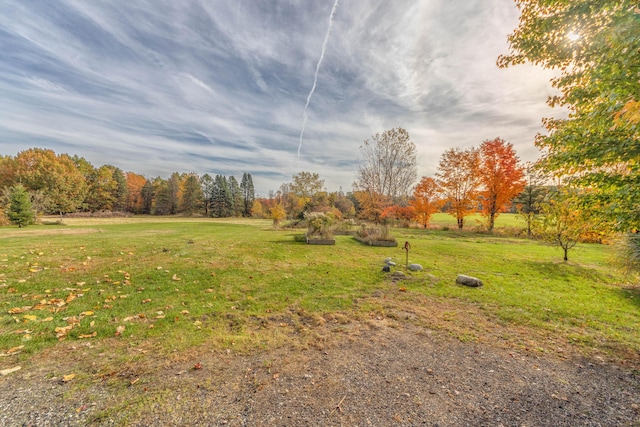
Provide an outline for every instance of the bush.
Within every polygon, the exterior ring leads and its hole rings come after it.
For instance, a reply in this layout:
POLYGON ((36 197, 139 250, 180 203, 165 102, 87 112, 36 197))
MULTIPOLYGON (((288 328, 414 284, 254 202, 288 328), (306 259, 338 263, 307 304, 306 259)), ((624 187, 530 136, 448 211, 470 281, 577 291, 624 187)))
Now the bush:
POLYGON ((304 216, 307 222, 307 236, 311 238, 314 237, 316 238, 329 239, 333 238, 333 231, 332 227, 334 220, 332 216, 321 212, 305 212, 304 216))
POLYGON ((620 259, 623 267, 630 271, 640 272, 640 232, 630 233, 623 236, 619 244, 620 259))

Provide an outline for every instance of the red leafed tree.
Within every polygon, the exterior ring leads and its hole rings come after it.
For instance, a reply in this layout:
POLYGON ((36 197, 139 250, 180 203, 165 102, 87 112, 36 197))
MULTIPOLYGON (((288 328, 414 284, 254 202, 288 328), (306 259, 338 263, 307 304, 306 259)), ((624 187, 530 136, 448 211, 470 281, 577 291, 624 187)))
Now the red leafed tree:
POLYGON ((525 185, 524 176, 524 168, 520 163, 512 144, 499 138, 484 141, 480 147, 480 157, 479 176, 483 187, 480 192, 482 208, 482 214, 486 217, 489 231, 493 230, 496 218, 505 208, 510 201, 523 191, 525 185))
POLYGON ((380 216, 382 219, 393 220, 402 220, 411 221, 414 215, 413 212, 413 208, 410 206, 405 206, 393 205, 388 207, 383 210, 380 216))
POLYGON ((431 216, 439 210, 442 205, 439 192, 439 187, 435 179, 428 177, 422 177, 421 181, 417 185, 414 190, 412 199, 410 201, 410 205, 413 209, 414 219, 423 225, 426 230, 431 216))
POLYGON ((437 183, 441 190, 445 202, 448 206, 449 213, 457 219, 458 228, 462 229, 464 225, 464 218, 477 210, 477 197, 480 184, 480 179, 478 175, 479 161, 479 150, 472 147, 465 150, 457 148, 453 148, 446 151, 442 154, 437 173, 437 183))

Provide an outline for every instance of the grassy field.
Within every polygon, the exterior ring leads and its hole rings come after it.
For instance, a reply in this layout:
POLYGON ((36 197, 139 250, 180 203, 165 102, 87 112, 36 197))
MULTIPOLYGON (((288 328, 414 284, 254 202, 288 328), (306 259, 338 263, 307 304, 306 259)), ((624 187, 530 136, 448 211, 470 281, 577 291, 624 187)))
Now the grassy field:
MULTIPOLYGON (((62 341, 90 342, 107 346, 113 341, 152 342, 159 353, 182 351, 204 345, 214 349, 248 351, 291 343, 306 345, 313 341, 312 327, 328 321, 344 322, 376 316, 402 318, 449 332, 463 341, 483 341, 488 336, 516 345, 554 353, 569 345, 582 351, 609 355, 619 360, 640 356, 640 290, 637 279, 616 270, 611 246, 581 244, 570 253, 570 262, 564 263, 559 249, 528 240, 455 231, 392 230, 401 244, 410 241, 409 261, 423 264, 424 272, 411 273, 404 270, 405 252, 400 248, 367 247, 348 236, 336 236, 336 246, 308 246, 295 240, 302 230, 274 230, 268 220, 223 220, 149 217, 117 219, 68 219, 65 225, 32 226, 24 229, 0 227, 0 353, 27 358, 62 341), (408 279, 393 283, 381 270, 385 257, 393 257, 408 279), (457 273, 481 278, 486 286, 474 290, 455 285, 457 273)), ((517 226, 512 216, 502 215, 497 226, 517 226)), ((439 215, 433 222, 449 221, 439 215)))

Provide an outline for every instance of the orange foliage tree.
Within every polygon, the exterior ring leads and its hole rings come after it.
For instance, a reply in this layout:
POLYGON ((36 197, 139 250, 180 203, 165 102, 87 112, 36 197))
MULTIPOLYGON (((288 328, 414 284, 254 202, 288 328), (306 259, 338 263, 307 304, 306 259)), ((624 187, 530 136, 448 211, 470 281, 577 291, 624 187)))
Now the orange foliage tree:
POLYGON ((141 213, 144 207, 142 193, 142 189, 147 181, 142 175, 137 174, 133 172, 126 172, 126 178, 128 191, 128 195, 126 205, 126 210, 132 212, 137 213, 141 213))
POLYGON ((398 220, 411 221, 414 215, 413 208, 412 206, 407 206, 391 205, 383 210, 380 216, 382 219, 389 220, 398 220))
POLYGON ((525 185, 524 178, 524 168, 520 163, 512 144, 499 138, 482 142, 480 149, 480 155, 479 176, 483 187, 480 192, 482 209, 482 214, 487 218, 488 230, 493 231, 496 218, 511 200, 523 191, 525 185))
POLYGON ((417 221, 424 226, 425 230, 427 228, 431 216, 439 210, 442 204, 439 193, 439 188, 435 179, 430 177, 422 177, 422 179, 414 189, 413 196, 410 202, 413 212, 413 219, 417 221))
POLYGON ((480 157, 478 149, 472 147, 465 150, 457 148, 453 148, 446 151, 442 154, 438 169, 436 176, 438 185, 441 189, 444 200, 448 205, 449 211, 452 216, 456 217, 458 228, 462 229, 464 225, 464 218, 477 210, 477 197, 480 181, 478 174, 479 163, 480 157))

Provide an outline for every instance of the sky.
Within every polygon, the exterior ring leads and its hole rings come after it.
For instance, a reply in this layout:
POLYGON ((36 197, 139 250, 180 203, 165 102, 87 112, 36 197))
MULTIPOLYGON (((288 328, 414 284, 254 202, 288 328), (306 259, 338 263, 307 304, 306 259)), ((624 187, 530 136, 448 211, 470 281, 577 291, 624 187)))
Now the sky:
POLYGON ((318 173, 329 191, 350 191, 363 157, 359 146, 374 135, 399 126, 407 130, 418 151, 418 176, 433 176, 443 151, 453 147, 466 148, 499 137, 513 144, 523 162, 540 157, 533 138, 543 130, 541 118, 559 115, 545 104, 552 93, 550 72, 527 64, 500 70, 495 64, 499 55, 508 53, 507 37, 517 26, 519 12, 511 0, 0 0, 0 154, 13 156, 26 149, 39 147, 83 157, 97 167, 108 164, 152 178, 178 172, 241 177, 250 172, 258 195, 266 195, 302 171, 318 173))

